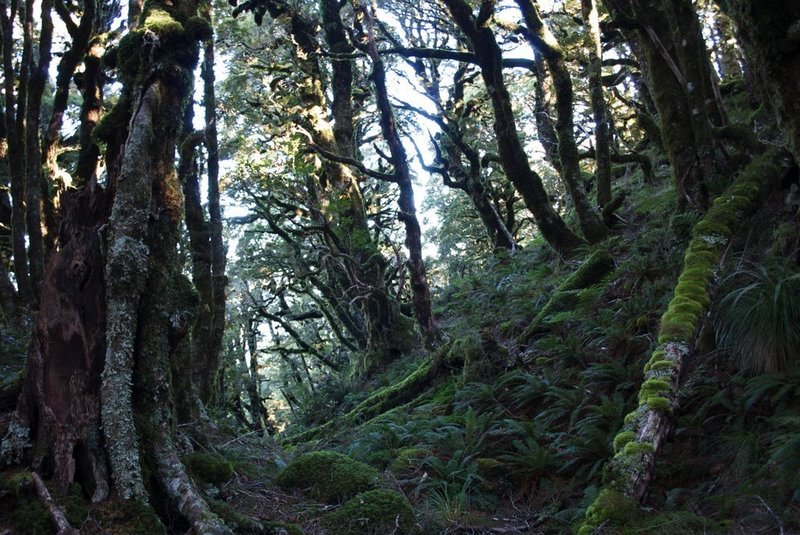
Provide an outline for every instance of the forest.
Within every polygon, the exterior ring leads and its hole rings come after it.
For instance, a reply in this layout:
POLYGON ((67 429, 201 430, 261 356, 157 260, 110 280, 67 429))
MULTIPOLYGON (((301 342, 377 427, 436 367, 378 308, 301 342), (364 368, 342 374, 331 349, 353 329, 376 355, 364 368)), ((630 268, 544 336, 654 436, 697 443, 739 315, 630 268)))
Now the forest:
POLYGON ((0 0, 0 535, 141 534, 400 535, 451 534, 800 534, 800 1, 778 0, 0 0))

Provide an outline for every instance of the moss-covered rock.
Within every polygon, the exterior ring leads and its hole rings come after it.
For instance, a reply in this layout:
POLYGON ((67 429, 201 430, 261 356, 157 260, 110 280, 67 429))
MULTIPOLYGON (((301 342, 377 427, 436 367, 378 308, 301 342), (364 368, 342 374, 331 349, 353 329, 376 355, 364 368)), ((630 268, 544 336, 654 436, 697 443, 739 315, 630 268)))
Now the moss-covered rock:
POLYGON ((409 534, 415 531, 415 517, 410 505, 404 496, 395 491, 384 489, 378 489, 359 494, 344 504, 337 510, 323 517, 322 522, 333 533, 345 533, 355 535, 376 535, 389 533, 402 534, 409 534))
POLYGON ((395 459, 390 464, 388 468, 394 475, 400 478, 406 478, 411 476, 420 470, 423 460, 432 454, 431 450, 423 448, 410 447, 412 448, 403 448, 397 451, 395 459))
POLYGON ((231 479, 233 475, 233 465, 228 461, 219 455, 211 453, 192 453, 185 456, 183 460, 187 468, 193 477, 205 483, 216 485, 220 485, 225 483, 231 479))
POLYGON ((344 455, 329 451, 320 451, 302 454, 296 457, 289 464, 277 477, 275 481, 279 486, 288 489, 297 489, 301 490, 313 498, 328 503, 341 502, 350 498, 361 492, 377 488, 383 482, 380 473, 374 468, 366 464, 358 462, 344 455))

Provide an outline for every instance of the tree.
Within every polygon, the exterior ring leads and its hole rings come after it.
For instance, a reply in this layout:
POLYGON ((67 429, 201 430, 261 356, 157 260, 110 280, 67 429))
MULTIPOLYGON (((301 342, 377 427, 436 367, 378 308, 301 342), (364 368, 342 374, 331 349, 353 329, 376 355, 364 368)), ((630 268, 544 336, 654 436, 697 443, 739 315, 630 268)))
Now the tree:
POLYGON ((125 36, 118 45, 117 64, 124 88, 120 101, 95 132, 107 144, 108 172, 105 188, 94 179, 66 197, 58 250, 48 265, 42 303, 27 364, 26 381, 17 412, 35 440, 34 468, 53 467, 54 483, 62 490, 77 480, 100 500, 112 490, 118 498, 146 503, 148 493, 143 475, 143 457, 149 458, 160 489, 175 508, 198 532, 228 533, 221 521, 211 512, 180 461, 175 443, 176 423, 171 404, 173 393, 172 372, 192 373, 179 365, 196 304, 194 289, 181 273, 177 249, 184 202, 174 165, 175 150, 198 53, 198 41, 211 38, 211 29, 193 1, 165 4, 155 1, 144 6, 138 28, 125 36))

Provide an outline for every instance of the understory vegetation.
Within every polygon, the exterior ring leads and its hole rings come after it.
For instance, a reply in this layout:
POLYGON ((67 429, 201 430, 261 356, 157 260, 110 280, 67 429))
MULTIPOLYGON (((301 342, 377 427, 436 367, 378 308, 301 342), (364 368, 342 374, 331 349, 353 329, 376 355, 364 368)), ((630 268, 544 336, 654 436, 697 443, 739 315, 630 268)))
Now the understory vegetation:
POLYGON ((87 534, 303 535, 800 533, 800 4, 775 0, 507 0, 240 0, 74 0, 11 0, 0 4, 0 441, 0 535, 87 534))

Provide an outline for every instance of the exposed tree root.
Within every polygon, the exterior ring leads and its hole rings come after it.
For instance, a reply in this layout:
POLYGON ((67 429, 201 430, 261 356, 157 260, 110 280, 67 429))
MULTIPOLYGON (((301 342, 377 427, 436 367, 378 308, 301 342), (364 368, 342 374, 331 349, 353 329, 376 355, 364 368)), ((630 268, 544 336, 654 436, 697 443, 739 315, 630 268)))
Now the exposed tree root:
POLYGON ((56 526, 58 535, 77 535, 81 532, 72 528, 64 513, 52 498, 46 486, 40 476, 35 472, 31 472, 31 478, 34 483, 38 495, 40 499, 49 512, 53 522, 56 526))

